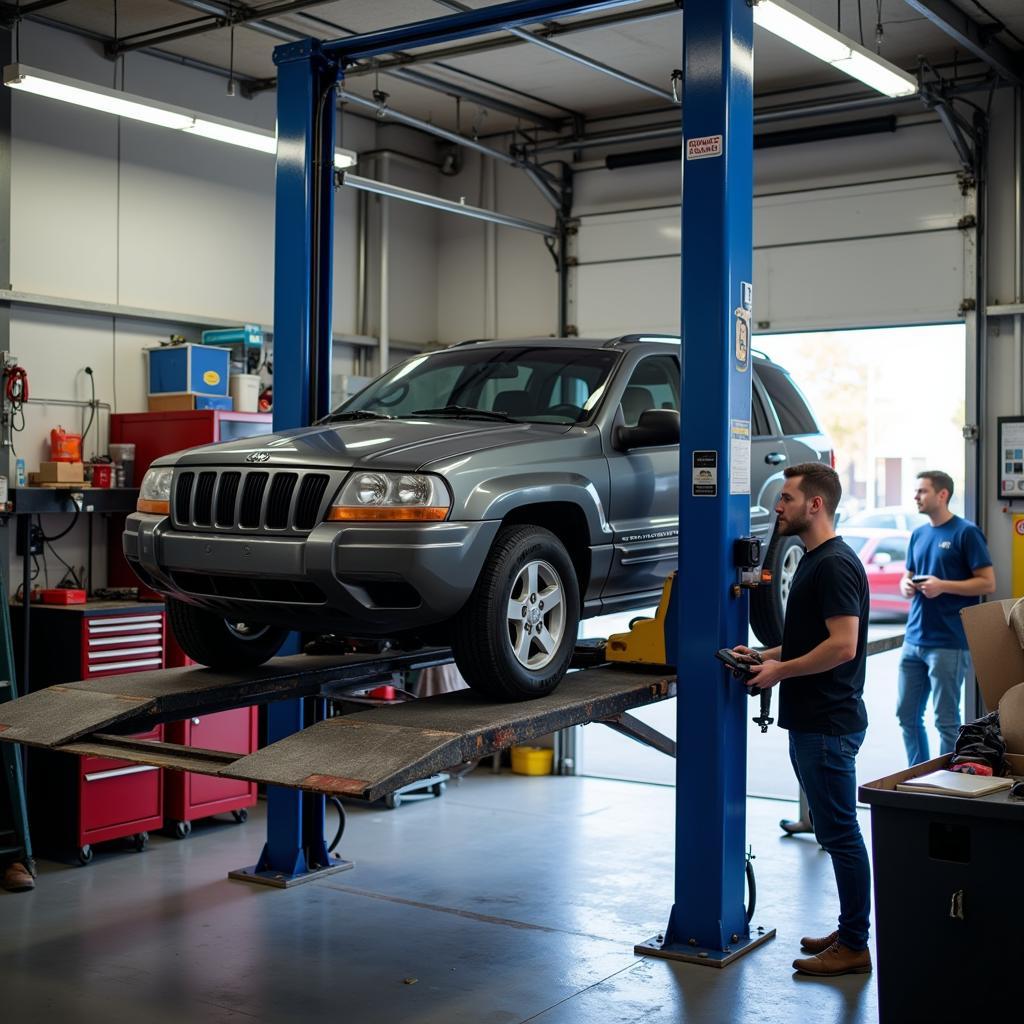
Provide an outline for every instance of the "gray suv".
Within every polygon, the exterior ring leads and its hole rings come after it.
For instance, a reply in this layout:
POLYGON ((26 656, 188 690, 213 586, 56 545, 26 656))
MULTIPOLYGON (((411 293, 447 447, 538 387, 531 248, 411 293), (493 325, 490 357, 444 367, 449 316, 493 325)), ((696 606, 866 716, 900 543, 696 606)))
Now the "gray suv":
MULTIPOLYGON (((569 666, 580 618, 656 604, 665 578, 676 566, 678 534, 679 340, 630 335, 608 341, 567 339, 469 342, 413 358, 386 373, 313 427, 191 449, 155 461, 142 483, 137 513, 127 519, 124 553, 145 584, 167 595, 170 623, 185 652, 200 663, 221 667, 259 664, 275 654, 289 629, 351 638, 386 637, 404 643, 451 644, 458 667, 472 687, 495 699, 524 699, 552 692, 569 666)), ((787 538, 773 539, 774 503, 785 464, 830 458, 829 445, 786 371, 761 356, 753 360, 753 482, 750 529, 764 541, 773 585, 756 589, 751 619, 763 643, 777 642, 790 578, 802 551, 787 538)))

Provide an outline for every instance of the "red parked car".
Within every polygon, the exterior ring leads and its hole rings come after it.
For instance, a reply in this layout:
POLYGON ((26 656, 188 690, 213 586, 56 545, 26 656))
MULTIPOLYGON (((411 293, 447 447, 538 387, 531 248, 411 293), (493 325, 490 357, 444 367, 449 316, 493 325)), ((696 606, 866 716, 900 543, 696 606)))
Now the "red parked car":
POLYGON ((899 593, 899 582, 905 572, 905 564, 910 531, 904 530, 861 527, 840 528, 839 533, 849 546, 857 553, 865 567, 870 588, 870 612, 875 614, 905 618, 909 610, 909 600, 899 593))

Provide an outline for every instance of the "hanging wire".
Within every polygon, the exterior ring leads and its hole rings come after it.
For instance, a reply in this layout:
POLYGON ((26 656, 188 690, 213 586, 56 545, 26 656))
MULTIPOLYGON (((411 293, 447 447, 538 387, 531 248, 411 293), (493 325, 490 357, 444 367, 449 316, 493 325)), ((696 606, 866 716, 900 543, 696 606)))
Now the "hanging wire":
POLYGON ((14 25, 15 63, 20 63, 20 38, 21 18, 20 14, 21 0, 16 0, 15 21, 14 25))
POLYGON ((882 45, 884 30, 882 20, 882 0, 876 0, 876 53, 881 55, 882 45))
POLYGON ((860 43, 863 47, 864 44, 864 31, 862 7, 862 0, 857 0, 858 16, 858 22, 860 43))

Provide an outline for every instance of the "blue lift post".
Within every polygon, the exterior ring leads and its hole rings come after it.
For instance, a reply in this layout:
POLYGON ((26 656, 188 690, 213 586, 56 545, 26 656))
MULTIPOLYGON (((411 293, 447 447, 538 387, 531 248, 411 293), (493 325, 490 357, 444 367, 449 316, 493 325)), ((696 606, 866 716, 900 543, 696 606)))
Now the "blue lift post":
POLYGON ((749 475, 751 399, 750 326, 752 298, 753 123, 752 9, 746 0, 687 0, 684 17, 682 268, 683 377, 680 458, 680 541, 677 607, 679 685, 677 711, 675 902, 665 934, 637 947, 636 951, 720 967, 772 936, 775 930, 750 932, 744 906, 747 694, 713 659, 714 650, 747 641, 748 600, 733 562, 733 542, 749 532, 749 475), (683 536, 700 537, 700 544, 684 544, 683 536))
MULTIPOLYGON (((278 68, 278 87, 275 252, 274 386, 273 425, 275 432, 305 426, 327 411, 330 395, 334 189, 337 60, 324 55, 318 42, 306 40, 276 48, 274 58, 278 68)), ((267 840, 257 865, 231 872, 231 877, 284 887, 353 866, 328 852, 324 835, 325 799, 322 795, 270 786, 268 790, 267 840)), ((267 713, 268 743, 273 743, 312 724, 325 710, 322 698, 271 703, 267 713)), ((298 638, 293 633, 280 653, 299 653, 298 638)))

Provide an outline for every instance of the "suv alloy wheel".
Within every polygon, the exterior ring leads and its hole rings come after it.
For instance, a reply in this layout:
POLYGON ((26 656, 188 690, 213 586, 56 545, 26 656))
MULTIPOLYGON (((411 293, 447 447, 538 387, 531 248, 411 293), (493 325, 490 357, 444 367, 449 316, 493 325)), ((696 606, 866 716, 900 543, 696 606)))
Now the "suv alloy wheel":
POLYGON ((474 690, 491 699, 515 701, 545 696, 554 690, 570 665, 579 623, 579 594, 576 570, 564 546, 552 532, 536 526, 507 526, 499 532, 470 599, 452 623, 453 652, 458 669, 474 690))

